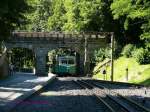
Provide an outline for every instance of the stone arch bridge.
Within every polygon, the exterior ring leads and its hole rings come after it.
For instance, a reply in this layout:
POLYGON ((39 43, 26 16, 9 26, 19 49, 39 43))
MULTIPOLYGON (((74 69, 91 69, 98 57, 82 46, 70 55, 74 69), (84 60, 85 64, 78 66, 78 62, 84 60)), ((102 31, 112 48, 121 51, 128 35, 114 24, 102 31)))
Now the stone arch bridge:
POLYGON ((111 37, 113 33, 92 32, 82 33, 74 33, 56 32, 13 32, 12 34, 5 43, 8 50, 12 49, 13 48, 27 48, 31 50, 35 53, 36 63, 36 68, 35 66, 36 71, 36 75, 46 75, 46 56, 48 53, 48 51, 59 48, 69 48, 75 51, 80 54, 80 60, 79 69, 80 74, 86 74, 90 72, 90 61, 91 57, 94 52, 94 50, 98 49, 101 47, 105 47, 109 45, 110 41, 110 37, 111 37))

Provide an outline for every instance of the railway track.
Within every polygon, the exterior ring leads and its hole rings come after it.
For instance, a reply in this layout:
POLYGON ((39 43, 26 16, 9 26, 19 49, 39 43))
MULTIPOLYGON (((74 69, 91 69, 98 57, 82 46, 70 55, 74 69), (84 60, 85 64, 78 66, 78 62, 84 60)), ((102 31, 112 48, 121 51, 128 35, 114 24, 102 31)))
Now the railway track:
POLYGON ((118 82, 114 82, 114 83, 109 81, 93 80, 87 80, 88 82, 92 82, 97 83, 97 84, 109 89, 113 92, 118 93, 129 98, 142 105, 148 108, 150 108, 150 88, 147 86, 139 85, 135 84, 118 82))
POLYGON ((48 85, 42 90, 38 93, 34 95, 17 105, 11 112, 111 112, 109 111, 105 111, 104 106, 99 104, 95 102, 97 100, 93 100, 93 95, 88 91, 75 84, 73 81, 74 80, 79 79, 77 78, 71 78, 73 77, 68 78, 64 77, 66 78, 57 78, 54 82, 49 85, 48 85))
POLYGON ((105 87, 105 85, 101 85, 101 84, 94 80, 83 78, 84 79, 72 77, 65 77, 63 78, 57 78, 54 82, 47 86, 42 90, 38 93, 32 96, 21 103, 15 108, 10 112, 60 112, 150 112, 150 110, 134 102, 134 101, 127 98, 115 92, 110 90, 110 89, 105 87))
POLYGON ((101 102, 104 104, 107 110, 107 111, 114 112, 150 112, 150 110, 149 109, 145 107, 140 104, 136 103, 135 101, 128 98, 113 91, 113 93, 110 89, 106 88, 103 86, 99 84, 94 82, 94 81, 92 82, 83 80, 79 79, 81 80, 75 80, 74 82, 80 86, 81 87, 85 89, 89 89, 87 90, 92 91, 93 95, 101 102))
POLYGON ((107 84, 120 85, 130 87, 139 88, 148 87, 143 85, 139 84, 129 83, 125 82, 121 82, 113 81, 114 82, 103 80, 98 80, 94 79, 95 82, 103 83, 107 84))

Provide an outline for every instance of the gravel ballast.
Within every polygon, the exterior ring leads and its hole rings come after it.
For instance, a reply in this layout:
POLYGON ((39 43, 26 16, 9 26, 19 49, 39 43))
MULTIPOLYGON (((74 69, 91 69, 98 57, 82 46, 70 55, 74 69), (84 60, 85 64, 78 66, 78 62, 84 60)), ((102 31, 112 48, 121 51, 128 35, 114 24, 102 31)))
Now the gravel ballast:
POLYGON ((82 89, 74 83, 71 81, 75 78, 57 78, 59 79, 55 81, 46 87, 41 93, 34 96, 28 100, 27 100, 23 102, 19 105, 17 107, 13 112, 103 112, 105 111, 104 105, 97 102, 96 101, 88 90, 82 89))

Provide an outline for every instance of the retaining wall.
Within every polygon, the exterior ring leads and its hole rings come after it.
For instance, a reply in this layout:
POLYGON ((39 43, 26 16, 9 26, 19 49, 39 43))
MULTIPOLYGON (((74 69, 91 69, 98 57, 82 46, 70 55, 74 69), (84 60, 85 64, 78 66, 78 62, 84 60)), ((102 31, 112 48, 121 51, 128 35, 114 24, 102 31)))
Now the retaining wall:
POLYGON ((0 56, 0 78, 4 78, 8 76, 9 74, 9 64, 7 56, 7 53, 6 52, 4 53, 0 56))

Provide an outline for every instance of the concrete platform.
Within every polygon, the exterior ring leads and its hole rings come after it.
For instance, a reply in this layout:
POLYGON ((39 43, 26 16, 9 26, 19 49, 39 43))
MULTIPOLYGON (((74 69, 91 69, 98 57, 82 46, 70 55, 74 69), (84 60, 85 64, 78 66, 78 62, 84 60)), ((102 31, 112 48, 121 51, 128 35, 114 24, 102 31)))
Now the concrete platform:
POLYGON ((48 77, 38 77, 32 74, 26 73, 16 73, 16 74, 12 76, 7 79, 3 80, 0 80, 0 112, 10 112, 16 105, 20 103, 24 100, 40 90, 49 83, 53 80, 54 80, 56 76, 53 74, 49 74, 48 77))

